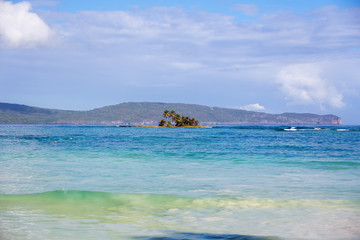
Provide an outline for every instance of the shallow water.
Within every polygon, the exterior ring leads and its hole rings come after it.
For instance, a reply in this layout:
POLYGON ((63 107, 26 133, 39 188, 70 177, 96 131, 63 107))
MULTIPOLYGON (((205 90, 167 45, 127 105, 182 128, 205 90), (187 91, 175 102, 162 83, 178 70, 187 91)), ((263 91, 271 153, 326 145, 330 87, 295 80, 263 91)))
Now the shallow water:
POLYGON ((310 239, 360 239, 360 127, 352 126, 290 128, 290 126, 262 127, 239 126, 203 128, 154 128, 95 126, 10 126, 2 125, 0 129, 0 239, 310 239))

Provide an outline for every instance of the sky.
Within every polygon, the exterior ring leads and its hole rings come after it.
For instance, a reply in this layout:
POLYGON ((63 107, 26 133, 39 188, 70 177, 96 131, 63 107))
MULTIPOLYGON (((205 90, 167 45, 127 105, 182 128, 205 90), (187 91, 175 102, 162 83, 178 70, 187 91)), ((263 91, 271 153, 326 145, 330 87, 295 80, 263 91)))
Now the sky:
POLYGON ((86 110, 126 102, 150 102, 191 103, 212 106, 234 108, 272 113, 295 112, 339 115, 343 120, 343 124, 360 124, 360 0, 320 0, 304 1, 282 0, 165 0, 108 0, 104 1, 88 0, 45 0, 11 1, 0 0, 0 102, 15 103, 41 107, 71 110, 86 110))

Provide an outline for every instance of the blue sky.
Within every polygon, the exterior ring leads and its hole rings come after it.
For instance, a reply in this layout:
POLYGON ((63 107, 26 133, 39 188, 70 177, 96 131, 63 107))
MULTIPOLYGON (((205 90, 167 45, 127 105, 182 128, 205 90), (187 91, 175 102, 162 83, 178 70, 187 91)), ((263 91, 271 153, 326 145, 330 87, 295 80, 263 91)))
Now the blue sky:
POLYGON ((0 101, 52 108, 83 110, 130 101, 179 102, 262 111, 271 113, 294 112, 308 112, 322 114, 334 113, 342 117, 344 124, 360 124, 360 27, 360 3, 354 0, 317 0, 311 1, 271 0, 261 1, 209 0, 205 1, 175 0, 138 1, 134 0, 114 1, 62 0, 0 1, 0 101))

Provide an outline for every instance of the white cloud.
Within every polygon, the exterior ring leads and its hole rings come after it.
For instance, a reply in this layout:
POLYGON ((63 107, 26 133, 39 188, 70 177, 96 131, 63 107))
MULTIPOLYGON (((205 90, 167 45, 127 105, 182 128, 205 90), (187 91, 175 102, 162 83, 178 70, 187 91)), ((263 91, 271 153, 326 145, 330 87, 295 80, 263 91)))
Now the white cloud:
POLYGON ((325 105, 329 105, 333 107, 340 108, 346 106, 342 100, 343 96, 337 90, 333 84, 322 77, 322 68, 320 64, 312 63, 314 64, 298 64, 290 65, 285 67, 279 72, 277 76, 278 82, 281 86, 281 89, 288 99, 294 103, 301 104, 319 104, 322 108, 325 105))
MULTIPOLYGON (((144 11, 81 11, 74 14, 58 14, 56 21, 62 21, 67 23, 60 26, 62 32, 70 41, 74 39, 84 41, 84 43, 89 43, 93 42, 107 44, 122 44, 127 41, 134 42, 151 42, 151 44, 166 45, 169 50, 171 43, 188 42, 192 44, 204 44, 215 37, 214 28, 219 29, 218 23, 223 24, 229 18, 215 14, 204 14, 199 13, 199 16, 192 15, 182 9, 174 8, 159 7, 144 11)), ((171 48, 179 48, 179 46, 171 46, 171 48)), ((52 16, 47 17, 52 18, 52 16)))
POLYGON ((142 54, 174 56, 179 57, 175 59, 164 59, 168 62, 196 62, 209 66, 213 69, 224 69, 230 66, 262 64, 278 62, 298 62, 298 58, 307 59, 328 57, 339 52, 351 52, 351 48, 360 46, 355 40, 360 38, 358 14, 358 9, 345 10, 334 8, 325 8, 308 14, 298 15, 292 13, 280 12, 264 15, 253 21, 244 23, 236 21, 235 17, 207 12, 199 12, 187 11, 181 8, 157 7, 144 10, 122 11, 81 11, 74 13, 66 13, 42 12, 48 21, 52 21, 68 43, 75 42, 84 45, 114 45, 123 46, 130 45, 126 49, 142 50, 142 54), (249 61, 250 58, 258 58, 253 61, 249 61))
POLYGON ((30 12, 31 8, 31 4, 28 2, 22 2, 14 4, 12 2, 0 0, 0 42, 6 46, 13 47, 34 47, 38 45, 46 44, 50 39, 52 32, 50 28, 37 14, 30 12))
POLYGON ((250 104, 240 107, 240 109, 250 111, 264 111, 265 109, 265 107, 257 103, 253 104, 250 104))
POLYGON ((246 15, 250 16, 254 16, 257 15, 258 11, 258 6, 254 4, 238 4, 236 5, 235 5, 234 9, 239 11, 246 15))

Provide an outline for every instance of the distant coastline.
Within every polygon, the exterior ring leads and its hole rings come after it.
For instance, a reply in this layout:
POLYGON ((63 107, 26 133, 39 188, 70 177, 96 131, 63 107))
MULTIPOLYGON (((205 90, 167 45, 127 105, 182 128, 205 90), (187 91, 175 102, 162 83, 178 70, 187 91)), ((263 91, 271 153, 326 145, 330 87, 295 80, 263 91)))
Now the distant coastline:
POLYGON ((307 113, 291 113, 273 114, 236 109, 202 106, 204 105, 176 103, 131 102, 130 102, 127 102, 86 111, 75 111, 41 108, 18 104, 6 103, 0 103, 0 124, 53 124, 76 125, 120 125, 157 126, 159 121, 165 109, 174 109, 182 115, 195 117, 199 121, 199 125, 341 125, 341 118, 333 114, 322 115, 307 113))
POLYGON ((148 125, 144 125, 140 126, 133 126, 135 127, 150 128, 208 128, 208 126, 183 126, 179 127, 175 126, 166 127, 162 126, 148 125))

